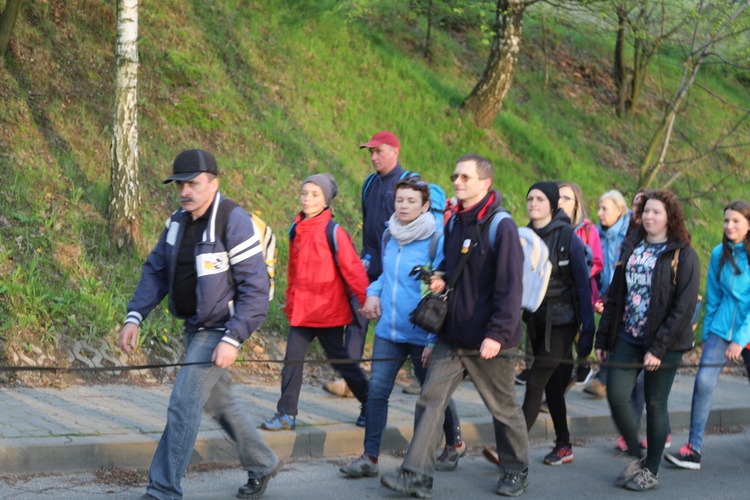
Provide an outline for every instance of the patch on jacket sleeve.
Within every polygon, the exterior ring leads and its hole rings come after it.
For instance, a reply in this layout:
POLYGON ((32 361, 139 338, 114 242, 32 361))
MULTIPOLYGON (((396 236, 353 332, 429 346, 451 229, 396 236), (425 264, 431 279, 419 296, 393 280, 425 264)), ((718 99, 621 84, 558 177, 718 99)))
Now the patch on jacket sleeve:
POLYGON ((228 271, 229 267, 229 260, 227 252, 221 252, 217 253, 207 253, 198 255, 196 265, 198 277, 223 273, 228 271))

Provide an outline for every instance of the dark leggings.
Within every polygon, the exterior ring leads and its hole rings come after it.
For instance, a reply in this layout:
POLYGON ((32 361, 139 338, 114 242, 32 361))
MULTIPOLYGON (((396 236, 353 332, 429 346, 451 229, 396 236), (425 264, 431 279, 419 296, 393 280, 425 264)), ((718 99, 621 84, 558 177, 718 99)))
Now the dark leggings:
POLYGON ((556 435, 556 441, 566 444, 570 443, 570 435, 567 423, 567 410, 565 400, 565 390, 570 380, 572 365, 565 362, 571 359, 572 346, 577 330, 576 325, 553 326, 550 335, 550 352, 545 351, 544 324, 538 323, 535 327, 536 334, 531 336, 531 341, 534 354, 534 361, 530 370, 526 386, 526 392, 523 404, 523 411, 528 432, 531 428, 539 415, 543 392, 546 396, 547 402, 556 435))
MULTIPOLYGON (((317 337, 326 354, 329 359, 348 359, 344 336, 344 326, 327 328, 297 327, 291 326, 286 349, 285 361, 302 361, 312 340, 317 337)), ((286 363, 282 369, 281 396, 277 405, 277 411, 285 414, 298 415, 298 402, 302 384, 303 372, 303 363, 286 363)), ((364 374, 358 364, 345 363, 341 364, 332 364, 333 368, 340 373, 360 403, 365 404, 367 400, 368 384, 364 374)))
MULTIPOLYGON (((669 351, 662 357, 660 368, 654 371, 644 371, 644 395, 646 406, 647 437, 648 447, 645 465, 652 473, 658 474, 659 467, 669 429, 668 398, 682 356, 681 352, 669 351)), ((639 443, 637 418, 630 400, 638 375, 643 369, 639 367, 626 367, 610 366, 607 381, 607 396, 615 424, 628 445, 628 454, 636 459, 643 455, 639 443)), ((647 349, 643 346, 639 346, 618 338, 610 362, 642 365, 647 349)))

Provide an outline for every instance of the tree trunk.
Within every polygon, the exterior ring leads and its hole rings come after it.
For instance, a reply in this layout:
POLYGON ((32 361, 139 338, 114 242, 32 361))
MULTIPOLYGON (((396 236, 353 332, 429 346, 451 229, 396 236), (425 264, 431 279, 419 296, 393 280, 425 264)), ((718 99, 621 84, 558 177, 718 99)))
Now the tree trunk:
POLYGON ((115 102, 113 117, 113 132, 111 150, 111 195, 109 207, 109 225, 112 242, 119 248, 141 246, 140 221, 140 197, 137 143, 138 136, 137 125, 137 82, 138 60, 137 44, 138 30, 138 0, 117 0, 117 24, 115 102))
POLYGON ((520 49, 522 20, 525 7, 524 0, 498 0, 496 10, 497 21, 495 31, 495 36, 485 72, 470 94, 461 105, 461 110, 471 112, 478 128, 488 128, 502 108, 504 101, 511 86, 513 76, 517 63, 520 49))
POLYGON ((614 59, 614 79, 617 90, 617 98, 616 113, 620 118, 626 115, 630 81, 627 75, 627 71, 625 61, 625 43, 626 21, 627 13, 622 6, 617 6, 616 11, 618 21, 617 26, 617 32, 614 59))
POLYGON ((7 0, 4 11, 0 15, 0 57, 4 56, 10 41, 10 39, 15 23, 19 13, 22 0, 7 0))
POLYGON ((429 0, 428 4, 427 15, 427 27, 425 44, 424 55, 424 59, 431 60, 432 53, 431 52, 431 36, 433 16, 433 0, 429 0))

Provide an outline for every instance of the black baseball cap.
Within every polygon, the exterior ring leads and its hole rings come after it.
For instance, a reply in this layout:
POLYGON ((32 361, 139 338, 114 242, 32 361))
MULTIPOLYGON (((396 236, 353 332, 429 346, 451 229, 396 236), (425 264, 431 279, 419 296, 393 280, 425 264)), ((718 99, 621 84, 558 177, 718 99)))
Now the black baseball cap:
POLYGON ((181 152, 175 159, 173 165, 173 175, 162 182, 165 184, 174 181, 179 181, 184 182, 192 179, 204 172, 218 175, 217 163, 213 155, 206 151, 199 149, 192 149, 181 152))

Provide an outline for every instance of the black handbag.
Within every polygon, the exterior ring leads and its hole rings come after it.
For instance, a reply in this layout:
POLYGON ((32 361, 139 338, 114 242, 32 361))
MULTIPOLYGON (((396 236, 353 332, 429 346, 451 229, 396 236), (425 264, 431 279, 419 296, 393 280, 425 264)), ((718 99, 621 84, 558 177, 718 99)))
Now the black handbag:
POLYGON ((453 290, 457 281, 467 262, 468 258, 476 243, 473 238, 467 252, 463 254, 457 268, 456 272, 442 294, 430 293, 423 297, 415 309, 410 313, 409 318, 412 323, 430 333, 438 333, 442 328, 447 317, 448 305, 447 301, 449 292, 453 290))
POLYGON ((410 313, 409 318, 412 323, 431 333, 436 333, 441 330, 447 315, 448 306, 447 301, 447 294, 439 295, 430 293, 423 297, 415 309, 410 313))

